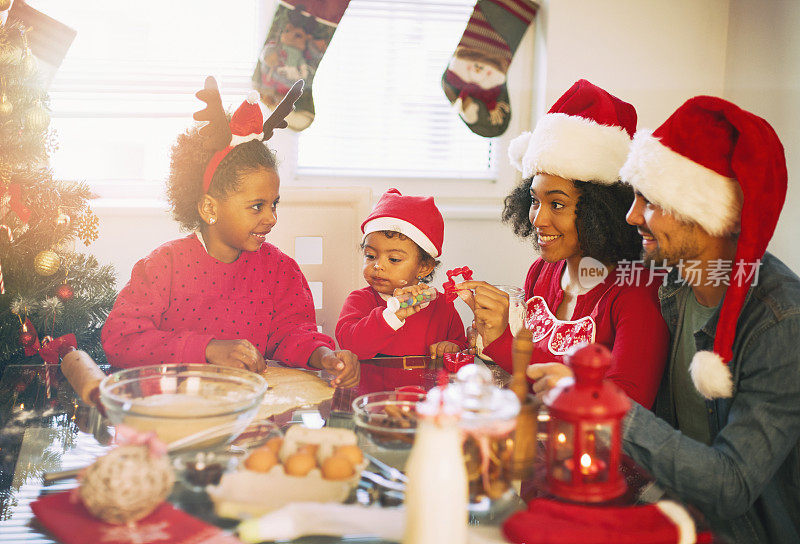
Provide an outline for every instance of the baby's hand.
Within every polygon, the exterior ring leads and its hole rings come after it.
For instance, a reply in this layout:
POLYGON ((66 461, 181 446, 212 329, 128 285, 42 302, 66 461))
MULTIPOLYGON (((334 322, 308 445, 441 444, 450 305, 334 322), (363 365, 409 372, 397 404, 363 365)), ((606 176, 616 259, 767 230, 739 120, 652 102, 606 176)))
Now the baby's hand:
POLYGON ((448 353, 456 353, 460 351, 460 347, 456 344, 452 342, 448 341, 443 341, 432 344, 429 348, 431 359, 439 358, 448 353))
POLYGON ((214 365, 248 369, 254 372, 260 373, 264 371, 266 367, 264 357, 250 341, 243 339, 238 339, 234 340, 211 340, 206 347, 205 354, 207 362, 214 365))
MULTIPOLYGON (((394 290, 393 295, 395 297, 408 294, 416 295, 430 288, 425 283, 420 283, 415 285, 399 288, 394 290)), ((400 309, 394 313, 400 320, 404 320, 411 315, 412 315, 427 307, 431 302, 425 302, 425 303, 400 309)))
POLYGON ((554 362, 552 363, 541 363, 529 365, 526 370, 527 377, 534 381, 533 386, 534 392, 538 395, 545 393, 554 387, 562 378, 574 376, 572 370, 564 364, 554 362))
POLYGON ((309 365, 313 367, 323 369, 335 375, 335 378, 331 381, 331 385, 335 387, 349 388, 358 384, 360 379, 360 364, 356 355, 348 350, 339 350, 333 351, 326 347, 322 346, 314 350, 309 360, 309 365))

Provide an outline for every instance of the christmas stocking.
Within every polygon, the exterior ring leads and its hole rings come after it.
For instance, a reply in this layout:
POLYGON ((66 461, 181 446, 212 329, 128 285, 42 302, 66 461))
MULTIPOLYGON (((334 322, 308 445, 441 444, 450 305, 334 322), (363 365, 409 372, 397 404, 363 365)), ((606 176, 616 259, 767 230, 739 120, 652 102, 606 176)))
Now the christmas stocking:
POLYGON ((298 78, 305 80, 305 91, 295 105, 295 110, 286 119, 290 128, 296 131, 304 130, 312 123, 315 113, 312 95, 312 86, 315 73, 350 0, 280 0, 277 7, 268 33, 252 78, 254 88, 259 91, 262 101, 273 110, 298 78))
POLYGON ((533 0, 478 0, 455 52, 442 78, 442 86, 449 101, 453 104, 461 118, 474 133, 486 137, 495 137, 504 133, 510 119, 510 108, 506 82, 507 69, 523 35, 535 16, 539 5, 533 0))

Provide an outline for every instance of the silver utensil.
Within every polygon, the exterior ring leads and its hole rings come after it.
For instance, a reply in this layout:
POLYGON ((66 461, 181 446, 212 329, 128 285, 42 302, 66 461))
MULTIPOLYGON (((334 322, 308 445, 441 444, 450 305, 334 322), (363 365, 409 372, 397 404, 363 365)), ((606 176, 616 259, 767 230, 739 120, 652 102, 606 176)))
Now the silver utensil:
POLYGON ((370 461, 374 465, 391 480, 407 483, 409 478, 401 471, 381 461, 370 454, 363 452, 364 457, 370 461))
POLYGON ((362 471, 361 478, 365 479, 377 485, 389 490, 396 491, 404 493, 406 489, 406 485, 396 481, 387 479, 380 475, 369 471, 362 471))

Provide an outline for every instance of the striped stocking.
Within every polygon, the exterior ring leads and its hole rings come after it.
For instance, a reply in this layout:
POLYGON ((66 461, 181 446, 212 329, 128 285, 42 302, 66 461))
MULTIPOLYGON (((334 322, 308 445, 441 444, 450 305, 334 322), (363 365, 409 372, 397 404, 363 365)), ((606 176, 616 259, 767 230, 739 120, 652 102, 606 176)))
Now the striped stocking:
POLYGON ((538 4, 533 0, 478 0, 457 48, 442 78, 442 87, 448 99, 456 108, 460 117, 474 133, 486 137, 500 136, 507 128, 511 113, 506 85, 507 69, 524 33, 536 15, 538 4))

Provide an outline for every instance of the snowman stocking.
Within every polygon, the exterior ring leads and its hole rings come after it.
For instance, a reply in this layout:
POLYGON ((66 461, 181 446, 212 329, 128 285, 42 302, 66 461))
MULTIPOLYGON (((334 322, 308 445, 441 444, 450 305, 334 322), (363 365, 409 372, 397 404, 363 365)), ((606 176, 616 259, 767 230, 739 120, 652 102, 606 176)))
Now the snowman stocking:
POLYGON ((533 0, 478 0, 455 52, 442 78, 442 87, 449 101, 453 104, 461 118, 474 133, 486 137, 500 136, 506 130, 510 117, 510 108, 506 82, 507 69, 524 33, 536 15, 538 4, 533 0))
POLYGON ((291 129, 301 131, 312 123, 315 113, 312 94, 313 81, 317 68, 348 5, 351 0, 279 0, 271 25, 252 77, 253 87, 259 91, 262 100, 269 108, 274 109, 295 81, 302 78, 305 82, 304 92, 295 105, 295 109, 286 119, 291 129))

